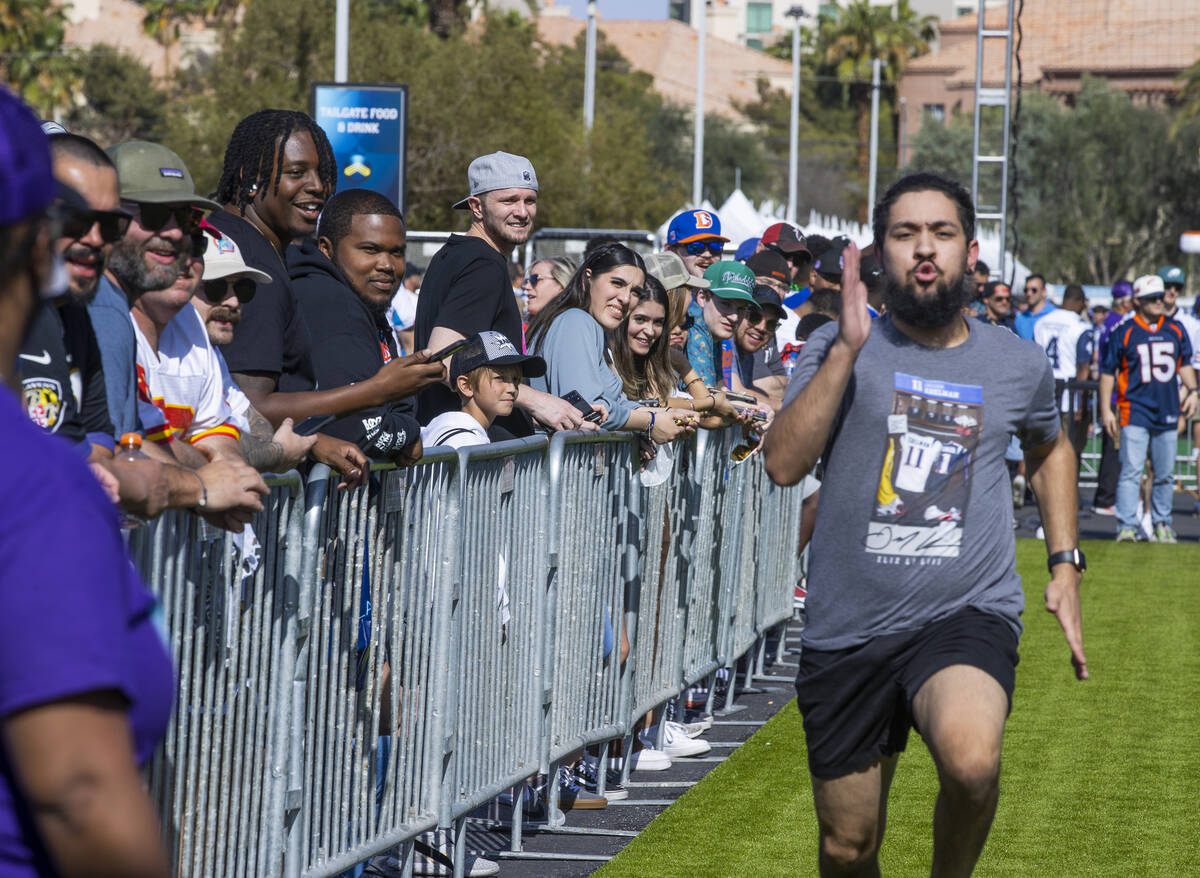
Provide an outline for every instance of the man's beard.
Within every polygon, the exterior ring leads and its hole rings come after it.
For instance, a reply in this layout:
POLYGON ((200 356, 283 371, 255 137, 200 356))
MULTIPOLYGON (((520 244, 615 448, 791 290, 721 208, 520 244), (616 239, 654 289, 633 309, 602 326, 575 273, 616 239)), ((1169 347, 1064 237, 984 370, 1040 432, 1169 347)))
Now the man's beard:
POLYGON ((115 245, 109 259, 108 267, 117 278, 127 294, 140 295, 146 292, 166 289, 171 286, 178 280, 188 256, 187 251, 180 245, 175 259, 172 263, 154 266, 147 264, 144 255, 149 241, 139 244, 122 241, 115 245))
POLYGON ((889 274, 883 300, 888 312, 898 318, 904 323, 919 329, 936 329, 946 327, 962 316, 962 310, 973 298, 973 281, 968 281, 963 273, 953 277, 940 276, 934 286, 935 295, 930 299, 919 300, 915 283, 897 284, 889 274))
POLYGON ((528 222, 525 226, 518 229, 511 228, 503 221, 489 211, 485 205, 483 221, 484 227, 495 240, 514 247, 527 241, 532 229, 532 222, 528 222))
POLYGON ((68 269, 73 256, 78 262, 92 256, 95 273, 92 278, 77 278, 74 274, 70 274, 70 286, 68 294, 71 301, 81 305, 89 305, 93 300, 97 292, 100 278, 106 268, 104 251, 100 248, 96 248, 80 243, 73 243, 62 254, 63 258, 68 264, 68 269))

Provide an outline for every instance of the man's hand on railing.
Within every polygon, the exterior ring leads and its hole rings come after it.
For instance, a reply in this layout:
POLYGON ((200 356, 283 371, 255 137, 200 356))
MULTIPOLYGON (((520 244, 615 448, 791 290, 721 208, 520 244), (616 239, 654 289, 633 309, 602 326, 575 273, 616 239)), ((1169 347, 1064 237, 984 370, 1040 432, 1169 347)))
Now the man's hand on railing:
POLYGON ((313 447, 318 440, 316 435, 306 436, 300 436, 293 431, 293 418, 285 418, 273 435, 272 441, 278 444, 281 450, 281 458, 278 464, 279 470, 283 472, 295 468, 300 462, 306 458, 313 447))
POLYGON ((339 490, 349 490, 357 488, 365 482, 369 474, 369 462, 363 452, 353 443, 324 434, 317 434, 317 441, 311 452, 313 458, 341 474, 343 478, 339 486, 339 490))
POLYGON ((213 525, 231 531, 238 531, 253 518, 254 514, 264 509, 260 498, 270 492, 257 471, 243 461, 222 458, 212 461, 195 471, 205 487, 205 506, 196 512, 213 525))

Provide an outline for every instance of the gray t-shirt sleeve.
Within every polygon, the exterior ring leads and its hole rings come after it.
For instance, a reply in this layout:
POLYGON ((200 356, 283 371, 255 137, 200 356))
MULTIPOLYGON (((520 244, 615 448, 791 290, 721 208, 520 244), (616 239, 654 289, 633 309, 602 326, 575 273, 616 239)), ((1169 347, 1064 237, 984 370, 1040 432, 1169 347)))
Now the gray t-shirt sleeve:
POLYGON ((1053 441, 1057 436, 1060 429, 1060 414, 1056 404, 1055 381, 1050 363, 1047 358, 1042 365, 1041 373, 1024 418, 1018 429, 1018 436, 1024 449, 1028 449, 1053 441))
POLYGON ((605 429, 614 430, 624 426, 636 407, 623 394, 621 380, 607 362, 605 355, 605 343, 603 329, 589 314, 575 307, 557 316, 546 331, 544 342, 536 352, 548 363, 545 378, 531 379, 531 386, 559 397, 575 389, 586 401, 605 406, 609 417, 602 425, 605 429))

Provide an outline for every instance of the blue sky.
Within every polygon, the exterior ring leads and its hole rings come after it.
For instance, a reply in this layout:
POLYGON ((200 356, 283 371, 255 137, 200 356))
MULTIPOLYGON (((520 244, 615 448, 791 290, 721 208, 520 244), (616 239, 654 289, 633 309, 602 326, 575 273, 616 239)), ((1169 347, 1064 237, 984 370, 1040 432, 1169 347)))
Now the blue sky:
MULTIPOLYGON (((661 20, 667 18, 668 0, 597 0, 597 7, 601 19, 640 19, 661 20)), ((556 0, 556 4, 566 3, 570 8, 572 17, 586 18, 587 0, 556 0)))

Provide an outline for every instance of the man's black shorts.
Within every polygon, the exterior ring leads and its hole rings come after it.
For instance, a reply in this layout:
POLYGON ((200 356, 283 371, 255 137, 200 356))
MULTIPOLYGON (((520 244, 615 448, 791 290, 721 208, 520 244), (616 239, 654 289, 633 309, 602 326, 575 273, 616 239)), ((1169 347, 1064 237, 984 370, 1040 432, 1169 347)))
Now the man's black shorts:
POLYGON ((951 665, 964 664, 980 668, 996 679, 1007 693, 1010 711, 1018 656, 1018 636, 1009 622, 998 616, 968 606, 919 630, 883 636, 844 650, 823 651, 804 649, 800 658, 796 688, 806 736, 810 773, 817 778, 832 779, 865 769, 882 756, 903 752, 912 723, 912 702, 919 688, 936 672, 951 665))

